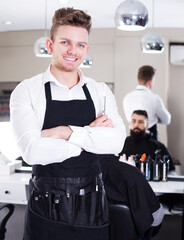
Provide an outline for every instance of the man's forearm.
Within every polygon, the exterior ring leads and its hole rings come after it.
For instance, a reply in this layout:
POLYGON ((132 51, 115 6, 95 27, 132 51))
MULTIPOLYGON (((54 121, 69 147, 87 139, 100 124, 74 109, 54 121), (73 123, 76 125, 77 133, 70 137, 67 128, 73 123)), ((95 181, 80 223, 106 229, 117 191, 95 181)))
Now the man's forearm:
POLYGON ((58 139, 62 139, 69 140, 70 137, 72 133, 72 129, 68 126, 57 126, 59 127, 55 127, 50 129, 46 129, 41 131, 41 136, 44 137, 54 138, 58 139))

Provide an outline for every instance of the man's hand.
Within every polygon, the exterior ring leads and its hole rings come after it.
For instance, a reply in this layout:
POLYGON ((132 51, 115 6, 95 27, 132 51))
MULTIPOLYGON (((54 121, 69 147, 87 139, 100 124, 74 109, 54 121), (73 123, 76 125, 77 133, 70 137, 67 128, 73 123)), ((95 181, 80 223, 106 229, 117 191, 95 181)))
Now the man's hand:
POLYGON ((51 138, 62 139, 69 140, 70 136, 71 136, 72 132, 71 128, 68 126, 57 126, 59 127, 55 127, 50 129, 46 129, 41 131, 41 137, 47 137, 51 138))
POLYGON ((89 126, 92 127, 113 127, 112 120, 110 118, 109 119, 107 115, 104 115, 100 114, 100 116, 95 119, 89 126))

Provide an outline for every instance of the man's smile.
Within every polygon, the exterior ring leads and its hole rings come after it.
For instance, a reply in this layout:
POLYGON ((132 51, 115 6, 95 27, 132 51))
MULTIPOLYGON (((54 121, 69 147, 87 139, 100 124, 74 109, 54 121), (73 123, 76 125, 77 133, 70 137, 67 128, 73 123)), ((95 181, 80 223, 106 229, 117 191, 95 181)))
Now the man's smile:
POLYGON ((74 62, 78 60, 78 58, 74 57, 64 57, 65 60, 74 62))

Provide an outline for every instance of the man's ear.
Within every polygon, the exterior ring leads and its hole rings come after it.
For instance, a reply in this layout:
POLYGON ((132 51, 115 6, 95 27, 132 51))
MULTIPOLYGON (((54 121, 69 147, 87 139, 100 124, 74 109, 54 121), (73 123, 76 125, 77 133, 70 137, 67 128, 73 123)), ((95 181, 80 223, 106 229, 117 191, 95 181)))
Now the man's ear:
POLYGON ((153 80, 151 78, 149 81, 149 87, 152 88, 153 82, 153 80))
POLYGON ((47 38, 46 41, 46 46, 48 53, 52 54, 53 48, 53 41, 49 38, 47 38))
POLYGON ((146 130, 147 130, 149 126, 148 121, 146 121, 146 130))

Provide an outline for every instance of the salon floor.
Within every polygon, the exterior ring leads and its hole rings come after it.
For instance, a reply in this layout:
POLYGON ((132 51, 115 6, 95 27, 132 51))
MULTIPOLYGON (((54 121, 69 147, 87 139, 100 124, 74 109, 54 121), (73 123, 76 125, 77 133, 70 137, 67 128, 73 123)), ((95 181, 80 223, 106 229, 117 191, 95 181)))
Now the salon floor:
POLYGON ((181 240, 182 221, 182 216, 180 215, 166 215, 165 214, 164 219, 162 223, 162 226, 159 232, 156 236, 151 239, 154 240, 181 240))
MULTIPOLYGON (((181 233, 182 217, 180 216, 169 215, 165 215, 160 231, 156 236, 151 239, 154 240, 181 240, 181 233)), ((5 240, 22 240, 23 228, 24 222, 25 206, 20 205, 16 205, 14 213, 11 218, 8 222, 7 225, 7 230, 5 240)))

